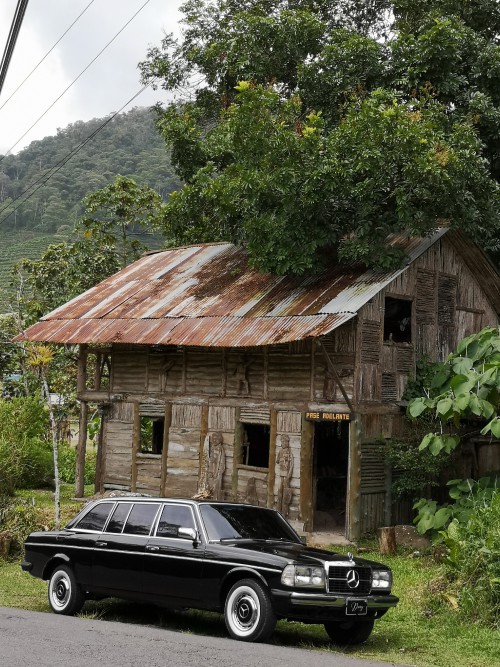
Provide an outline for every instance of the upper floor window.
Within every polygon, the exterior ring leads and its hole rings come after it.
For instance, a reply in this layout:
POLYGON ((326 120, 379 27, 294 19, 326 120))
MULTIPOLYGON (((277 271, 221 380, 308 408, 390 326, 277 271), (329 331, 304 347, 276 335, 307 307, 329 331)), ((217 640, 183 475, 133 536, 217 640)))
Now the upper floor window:
POLYGON ((392 341, 399 343, 412 343, 412 300, 385 297, 385 304, 384 327, 384 342, 392 341))

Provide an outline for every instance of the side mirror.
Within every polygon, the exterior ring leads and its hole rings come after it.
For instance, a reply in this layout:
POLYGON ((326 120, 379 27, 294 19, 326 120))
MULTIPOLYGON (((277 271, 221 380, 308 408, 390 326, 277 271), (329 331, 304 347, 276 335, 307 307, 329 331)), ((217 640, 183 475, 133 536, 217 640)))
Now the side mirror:
POLYGON ((177 536, 180 538, 185 539, 191 540, 192 542, 196 542, 197 540, 197 535, 196 531, 192 528, 183 527, 179 527, 177 536))

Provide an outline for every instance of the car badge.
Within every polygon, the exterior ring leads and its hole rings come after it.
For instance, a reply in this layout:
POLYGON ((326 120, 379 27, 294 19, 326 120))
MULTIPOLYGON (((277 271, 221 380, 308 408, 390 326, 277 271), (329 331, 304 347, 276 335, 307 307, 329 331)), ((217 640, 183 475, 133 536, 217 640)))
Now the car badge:
POLYGON ((355 589, 359 586, 360 580, 359 574, 356 570, 352 569, 347 572, 346 578, 347 584, 350 589, 355 589))
POLYGON ((351 561, 353 561, 354 560, 352 552, 348 552, 347 554, 347 558, 351 561))

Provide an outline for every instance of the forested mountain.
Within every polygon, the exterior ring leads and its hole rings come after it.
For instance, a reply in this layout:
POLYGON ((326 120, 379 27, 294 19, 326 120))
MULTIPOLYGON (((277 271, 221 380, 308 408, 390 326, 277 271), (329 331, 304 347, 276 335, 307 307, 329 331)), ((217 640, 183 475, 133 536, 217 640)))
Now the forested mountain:
POLYGON ((45 233, 54 232, 62 225, 73 225, 81 211, 81 200, 87 193, 104 187, 119 174, 131 177, 139 183, 157 190, 163 198, 180 185, 174 174, 163 140, 155 131, 152 111, 145 108, 136 108, 126 113, 117 115, 75 155, 54 173, 50 172, 104 123, 106 119, 94 119, 87 122, 79 121, 59 130, 57 134, 32 143, 18 154, 5 157, 0 161, 0 227, 2 231, 24 230, 28 229, 45 233), (18 209, 21 200, 15 201, 20 195, 22 200, 30 196, 18 209), (52 173, 49 180, 44 183, 44 176, 52 173), (24 190, 32 187, 36 181, 36 186, 23 195, 24 190))
POLYGON ((7 306, 8 284, 12 267, 21 258, 37 259, 48 245, 69 237, 82 211, 81 201, 89 193, 102 188, 112 182, 118 174, 132 178, 139 184, 154 188, 165 200, 170 192, 181 186, 174 172, 164 142, 155 129, 153 113, 148 108, 135 108, 129 112, 118 115, 111 120, 68 161, 67 157, 79 147, 105 123, 107 118, 94 119, 87 122, 79 121, 59 130, 57 134, 32 143, 18 154, 0 157, 0 312, 7 306))

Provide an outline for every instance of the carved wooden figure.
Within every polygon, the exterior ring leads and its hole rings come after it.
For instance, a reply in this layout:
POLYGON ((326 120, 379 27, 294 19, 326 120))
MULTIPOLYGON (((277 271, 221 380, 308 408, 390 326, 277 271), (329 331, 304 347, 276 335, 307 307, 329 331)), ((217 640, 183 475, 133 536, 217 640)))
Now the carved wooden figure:
POLYGON ((215 431, 209 436, 209 447, 207 473, 207 490, 211 498, 219 500, 223 498, 222 493, 222 487, 223 475, 226 467, 225 452, 223 445, 223 437, 221 432, 215 431))
POLYGON ((281 446, 278 452, 276 460, 280 478, 277 499, 277 508, 286 518, 292 498, 291 477, 292 479, 294 461, 288 434, 283 434, 281 437, 281 446))

